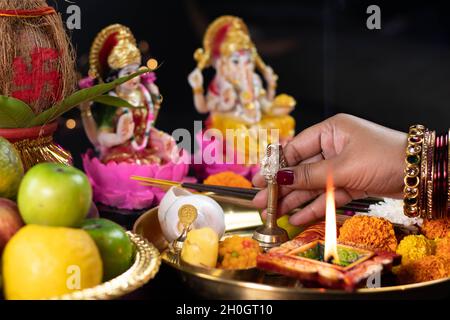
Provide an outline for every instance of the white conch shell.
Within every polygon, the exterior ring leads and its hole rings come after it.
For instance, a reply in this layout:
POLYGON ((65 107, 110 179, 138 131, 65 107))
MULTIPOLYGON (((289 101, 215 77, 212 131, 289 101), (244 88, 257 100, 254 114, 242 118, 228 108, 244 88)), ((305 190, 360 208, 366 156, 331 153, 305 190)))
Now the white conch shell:
POLYGON ((184 205, 188 204, 193 206, 197 209, 198 217, 191 227, 194 229, 208 227, 214 230, 218 235, 219 239, 222 237, 225 231, 225 222, 223 209, 221 207, 216 201, 206 196, 193 194, 181 188, 173 187, 166 194, 161 201, 158 212, 158 217, 162 231, 167 241, 171 242, 177 239, 181 234, 182 230, 179 229, 179 225, 178 210, 184 205))

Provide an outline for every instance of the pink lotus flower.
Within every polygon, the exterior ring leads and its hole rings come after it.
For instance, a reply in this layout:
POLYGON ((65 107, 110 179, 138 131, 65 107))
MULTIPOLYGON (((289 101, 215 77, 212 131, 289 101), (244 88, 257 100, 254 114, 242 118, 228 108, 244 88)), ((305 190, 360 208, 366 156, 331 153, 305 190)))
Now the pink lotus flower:
POLYGON ((98 158, 93 157, 92 149, 82 156, 84 169, 92 185, 94 193, 94 200, 109 206, 123 209, 134 210, 146 209, 159 204, 160 201, 164 195, 164 191, 160 189, 141 185, 136 181, 129 179, 133 175, 152 178, 176 181, 183 181, 186 177, 188 172, 189 166, 185 160, 175 164, 171 162, 163 165, 154 164, 150 165, 141 165, 125 163, 119 163, 111 162, 107 164, 103 164, 98 158))

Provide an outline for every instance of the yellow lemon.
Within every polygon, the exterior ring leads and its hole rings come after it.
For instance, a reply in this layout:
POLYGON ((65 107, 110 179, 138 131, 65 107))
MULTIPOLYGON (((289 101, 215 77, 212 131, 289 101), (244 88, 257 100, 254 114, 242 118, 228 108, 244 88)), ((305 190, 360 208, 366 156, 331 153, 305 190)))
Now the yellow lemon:
POLYGON ((86 231, 78 229, 29 225, 21 229, 8 243, 3 254, 3 271, 4 291, 6 299, 21 300, 32 300, 49 298, 96 286, 102 282, 102 261, 95 243, 86 231))
POLYGON ((284 215, 277 220, 277 223, 280 228, 285 229, 288 234, 289 238, 292 239, 294 238, 303 231, 303 229, 299 227, 291 225, 289 222, 290 215, 284 215))

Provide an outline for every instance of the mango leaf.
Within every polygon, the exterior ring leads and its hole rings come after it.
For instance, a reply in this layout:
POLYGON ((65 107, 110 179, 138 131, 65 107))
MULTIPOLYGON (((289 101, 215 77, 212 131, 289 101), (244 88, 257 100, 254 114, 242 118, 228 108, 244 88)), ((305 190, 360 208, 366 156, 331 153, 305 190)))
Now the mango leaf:
POLYGON ((103 105, 115 107, 120 108, 124 107, 125 108, 143 108, 143 106, 135 106, 131 104, 127 101, 121 98, 113 96, 107 95, 104 95, 97 97, 91 101, 93 101, 99 103, 103 105))
POLYGON ((132 79, 145 73, 149 72, 149 69, 145 68, 141 70, 128 76, 117 79, 113 82, 100 84, 92 87, 80 90, 76 92, 51 108, 47 110, 35 117, 28 123, 28 127, 38 126, 47 123, 51 122, 55 120, 63 114, 69 111, 73 108, 84 102, 91 101, 96 98, 103 95, 108 92, 112 90, 116 87, 132 79))
POLYGON ((0 95, 0 128, 24 128, 30 120, 34 118, 34 114, 32 110, 27 104, 20 100, 10 97, 0 95))

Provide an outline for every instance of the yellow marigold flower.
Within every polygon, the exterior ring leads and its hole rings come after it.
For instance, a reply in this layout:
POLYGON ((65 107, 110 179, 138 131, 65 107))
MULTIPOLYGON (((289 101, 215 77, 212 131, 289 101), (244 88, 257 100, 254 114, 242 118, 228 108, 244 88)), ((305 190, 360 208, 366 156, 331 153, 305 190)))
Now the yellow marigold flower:
POLYGON ((402 240, 398 246, 396 253, 402 256, 402 264, 404 265, 423 258, 424 257, 434 254, 434 248, 435 246, 434 241, 428 239, 422 235, 409 235, 402 240))

